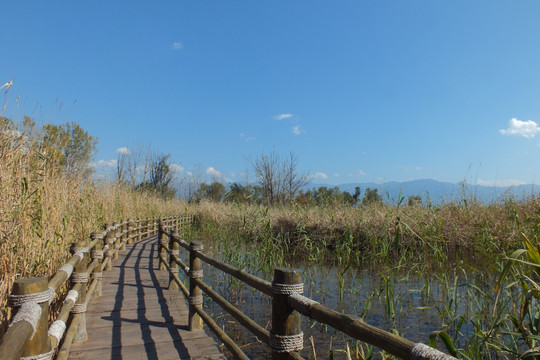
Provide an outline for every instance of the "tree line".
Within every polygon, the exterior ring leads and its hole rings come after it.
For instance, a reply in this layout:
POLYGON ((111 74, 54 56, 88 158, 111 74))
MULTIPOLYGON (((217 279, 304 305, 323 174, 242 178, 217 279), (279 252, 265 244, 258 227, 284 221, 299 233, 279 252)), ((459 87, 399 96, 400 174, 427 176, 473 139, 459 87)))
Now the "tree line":
MULTIPOLYGON (((284 156, 274 152, 260 155, 250 162, 256 179, 254 184, 234 182, 229 184, 215 176, 209 181, 203 181, 201 173, 180 179, 173 163, 170 155, 153 150, 149 145, 132 151, 122 147, 116 160, 113 178, 116 183, 132 187, 134 190, 154 193, 166 198, 183 197, 186 201, 197 202, 204 200, 245 204, 282 205, 291 204, 321 206, 338 205, 359 206, 382 202, 382 198, 377 189, 368 188, 363 191, 357 186, 354 193, 342 191, 337 187, 321 186, 317 188, 307 189, 312 177, 299 169, 297 156, 292 152, 284 156)), ((97 140, 76 123, 72 122, 59 125, 46 124, 39 128, 29 116, 24 116, 19 125, 8 118, 0 117, 0 130, 5 134, 9 134, 11 141, 10 146, 26 147, 29 152, 46 162, 46 171, 61 171, 69 175, 78 175, 90 177, 95 170, 91 162, 96 152, 97 140)), ((419 196, 411 196, 408 200, 408 205, 421 204, 422 200, 419 196)), ((0 147, 0 159, 3 152, 0 147)))

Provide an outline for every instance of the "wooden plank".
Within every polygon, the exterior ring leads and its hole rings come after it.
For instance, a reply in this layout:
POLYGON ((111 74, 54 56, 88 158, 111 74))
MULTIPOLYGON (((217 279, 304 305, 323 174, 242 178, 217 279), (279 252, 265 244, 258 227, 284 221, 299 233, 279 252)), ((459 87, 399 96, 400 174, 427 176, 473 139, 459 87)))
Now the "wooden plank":
POLYGON ((103 273, 102 297, 95 297, 89 305, 86 315, 87 321, 88 341, 72 345, 69 359, 85 360, 90 359, 127 359, 131 360, 142 359, 227 359, 220 351, 218 344, 202 330, 188 331, 188 308, 180 293, 168 291, 169 272, 157 270, 158 264, 157 256, 158 245, 155 237, 151 240, 147 239, 127 247, 113 263, 111 270, 103 273))

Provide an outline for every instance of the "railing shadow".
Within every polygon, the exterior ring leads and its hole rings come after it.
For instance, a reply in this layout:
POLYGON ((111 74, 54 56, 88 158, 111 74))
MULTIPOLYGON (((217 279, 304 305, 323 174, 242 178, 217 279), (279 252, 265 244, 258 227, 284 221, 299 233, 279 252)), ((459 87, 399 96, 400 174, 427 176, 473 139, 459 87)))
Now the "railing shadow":
POLYGON ((151 359, 158 359, 157 343, 152 336, 152 329, 159 328, 166 328, 170 336, 169 340, 171 341, 179 357, 189 357, 189 351, 183 343, 178 329, 187 329, 186 326, 174 324, 174 319, 169 309, 165 295, 164 289, 160 284, 159 280, 155 273, 157 269, 156 250, 155 236, 132 245, 121 264, 117 265, 120 269, 118 281, 118 290, 115 297, 115 302, 110 315, 102 318, 113 322, 111 357, 115 359, 122 359, 122 324, 127 323, 136 323, 140 325, 140 335, 143 341, 146 358, 151 359), (136 319, 130 319, 123 317, 121 311, 125 304, 125 288, 137 287, 136 298, 137 306, 136 319), (156 293, 163 321, 153 321, 148 318, 148 306, 154 304, 147 304, 145 297, 145 291, 156 293), (126 282, 126 271, 134 271, 135 283, 126 282), (143 285, 143 280, 146 271, 150 275, 151 283, 143 285), (147 267, 140 267, 143 259, 151 259, 147 267), (126 265, 135 258, 134 267, 126 265), (150 249, 150 256, 143 254, 150 249))

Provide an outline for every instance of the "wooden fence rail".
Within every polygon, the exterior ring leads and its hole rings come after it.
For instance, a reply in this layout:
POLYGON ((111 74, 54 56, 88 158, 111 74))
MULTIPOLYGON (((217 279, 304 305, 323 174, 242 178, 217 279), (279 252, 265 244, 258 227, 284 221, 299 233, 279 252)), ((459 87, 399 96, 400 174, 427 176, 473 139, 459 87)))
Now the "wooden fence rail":
POLYGON ((424 344, 413 342, 370 325, 360 319, 334 311, 309 298, 303 296, 303 285, 300 271, 286 268, 275 269, 273 281, 264 280, 205 254, 202 242, 196 241, 187 242, 180 237, 179 232, 185 224, 193 222, 193 216, 186 215, 157 219, 144 219, 130 220, 105 225, 104 231, 92 233, 89 240, 74 243, 71 249, 72 255, 68 262, 49 278, 32 278, 15 280, 8 304, 15 309, 9 328, 0 341, 0 359, 67 359, 72 343, 87 340, 85 309, 93 296, 101 296, 102 271, 110 270, 112 261, 118 257, 118 251, 124 250, 126 245, 157 235, 159 246, 159 269, 169 271, 169 290, 182 292, 189 302, 189 330, 201 329, 205 323, 238 359, 248 359, 244 352, 215 322, 203 309, 203 292, 271 349, 272 359, 302 359, 299 352, 303 347, 303 335, 301 327, 301 315, 306 316, 339 330, 358 340, 369 343, 403 359, 456 359, 424 344), (248 317, 203 281, 202 261, 228 274, 272 298, 271 312, 272 316, 271 331, 267 330, 248 317), (49 326, 49 307, 52 301, 63 302, 55 319, 49 326), (69 279, 69 290, 62 300, 56 294, 69 279), (189 286, 185 285, 177 275, 181 269, 189 279, 189 286), (184 262, 180 257, 180 247, 187 251, 188 257, 184 262))
MULTIPOLYGON (((71 248, 72 257, 55 273, 48 277, 29 278, 19 279, 14 282, 7 304, 14 309, 9 328, 0 341, 0 360, 28 359, 67 359, 72 343, 87 340, 85 310, 93 296, 101 296, 101 286, 102 272, 110 269, 112 260, 118 258, 118 251, 125 249, 126 245, 158 234, 159 219, 137 219, 104 225, 104 231, 92 233, 89 241, 75 242, 71 248), (49 325, 50 304, 54 301, 62 304, 54 321, 49 325), (62 300, 57 293, 69 279, 69 290, 62 300)), ((170 229, 192 219, 189 215, 165 218, 170 229)))
POLYGON ((200 326, 200 318, 213 330, 215 334, 228 348, 237 359, 248 359, 242 350, 208 316, 203 309, 202 291, 264 343, 270 346, 272 359, 302 359, 298 351, 303 348, 303 334, 301 330, 301 314, 328 325, 356 339, 371 344, 403 359, 417 360, 422 359, 438 359, 442 360, 455 358, 421 343, 416 343, 368 324, 361 319, 332 310, 309 298, 303 296, 303 285, 300 272, 294 269, 282 268, 275 269, 273 281, 267 281, 218 260, 204 253, 202 243, 197 241, 187 242, 179 237, 178 233, 167 229, 166 223, 160 222, 159 226, 160 250, 160 261, 171 273, 170 282, 180 289, 188 300, 190 305, 190 326, 200 326), (203 273, 200 260, 232 276, 260 292, 272 297, 272 320, 271 331, 266 330, 221 296, 203 281, 203 273), (182 283, 177 274, 179 266, 189 278, 189 289, 182 283), (189 251, 189 267, 179 257, 179 247, 189 251))

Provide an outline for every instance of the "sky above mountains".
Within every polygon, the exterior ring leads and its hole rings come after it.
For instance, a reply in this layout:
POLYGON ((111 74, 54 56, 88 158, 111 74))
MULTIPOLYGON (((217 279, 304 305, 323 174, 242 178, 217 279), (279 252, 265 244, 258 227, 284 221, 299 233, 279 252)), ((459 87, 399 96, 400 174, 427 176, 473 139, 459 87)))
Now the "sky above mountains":
POLYGON ((175 170, 181 178, 196 173, 206 177, 220 177, 225 181, 245 181, 253 159, 272 151, 285 155, 292 151, 298 157, 300 170, 311 172, 316 183, 386 182, 430 178, 450 182, 467 181, 481 185, 512 185, 540 182, 540 29, 538 1, 312 1, 162 1, 155 3, 136 1, 36 1, 4 2, 2 9, 0 76, 0 95, 3 116, 19 119, 26 113, 42 123, 75 121, 99 140, 95 164, 99 174, 110 174, 119 153, 133 152, 150 144, 154 149, 171 155, 175 170))

